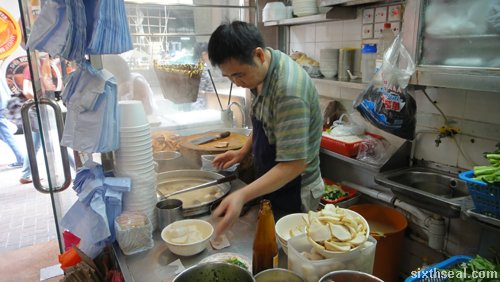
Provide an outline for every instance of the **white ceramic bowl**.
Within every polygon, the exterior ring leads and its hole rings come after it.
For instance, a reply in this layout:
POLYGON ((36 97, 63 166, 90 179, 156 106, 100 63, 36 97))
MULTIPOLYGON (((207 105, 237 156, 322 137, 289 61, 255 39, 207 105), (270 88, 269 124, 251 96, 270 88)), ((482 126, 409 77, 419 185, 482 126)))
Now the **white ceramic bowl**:
POLYGON ((132 127, 149 126, 149 124, 143 105, 140 101, 134 100, 128 100, 126 101, 118 101, 118 105, 120 116, 120 127, 123 128, 128 127, 132 127))
POLYGON ((283 217, 276 222, 275 227, 275 231, 279 242, 283 249, 286 254, 287 252, 287 241, 291 238, 290 231, 291 230, 298 233, 297 235, 301 234, 305 232, 306 223, 303 219, 304 215, 307 219, 307 213, 293 213, 295 214, 290 214, 283 217), (302 232, 299 231, 302 230, 302 232))
POLYGON ((268 21, 272 21, 284 19, 287 17, 287 9, 283 3, 281 2, 269 2, 264 6, 263 11, 263 20, 264 22, 268 21))
POLYGON ((120 137, 140 136, 149 134, 150 136, 151 132, 151 129, 149 125, 142 125, 144 126, 130 127, 123 127, 119 128, 119 131, 120 137))
POLYGON ((208 246, 209 240, 213 233, 214 229, 211 224, 206 221, 197 219, 184 219, 171 223, 162 230, 161 235, 162 238, 165 242, 172 253, 182 256, 191 256, 200 253, 208 246), (188 236, 185 238, 182 236, 188 236), (196 239, 191 240, 192 238, 196 239))
POLYGON ((152 139, 151 135, 149 133, 147 134, 135 136, 120 136, 120 142, 123 143, 141 143, 145 141, 151 141, 152 139))

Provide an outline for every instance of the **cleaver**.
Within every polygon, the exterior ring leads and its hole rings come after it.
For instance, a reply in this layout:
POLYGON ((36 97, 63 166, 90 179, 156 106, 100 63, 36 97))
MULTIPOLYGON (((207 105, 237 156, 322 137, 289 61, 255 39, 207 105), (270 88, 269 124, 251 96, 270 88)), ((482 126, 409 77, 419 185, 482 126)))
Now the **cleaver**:
POLYGON ((229 130, 224 132, 207 136, 200 137, 192 140, 191 141, 192 144, 199 145, 207 143, 212 141, 221 139, 229 136, 230 134, 229 130))

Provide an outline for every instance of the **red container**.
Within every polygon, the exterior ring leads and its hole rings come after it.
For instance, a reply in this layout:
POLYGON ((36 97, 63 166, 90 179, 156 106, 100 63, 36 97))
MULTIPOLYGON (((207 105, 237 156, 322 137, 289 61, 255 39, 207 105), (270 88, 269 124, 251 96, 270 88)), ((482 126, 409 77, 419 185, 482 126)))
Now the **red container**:
MULTIPOLYGON (((321 140, 320 147, 337 153, 349 157, 355 157, 358 153, 359 146, 363 140, 352 142, 346 142, 335 138, 331 136, 324 131, 321 140)), ((365 134, 378 139, 381 139, 382 137, 378 135, 370 133, 365 133, 365 134)))
POLYGON ((323 179, 325 184, 330 185, 335 184, 341 186, 341 188, 344 192, 348 193, 348 195, 343 197, 340 197, 336 199, 332 200, 321 197, 320 201, 324 204, 336 204, 343 201, 348 199, 356 195, 357 192, 358 191, 350 187, 340 184, 334 182, 334 181, 325 178, 323 179))

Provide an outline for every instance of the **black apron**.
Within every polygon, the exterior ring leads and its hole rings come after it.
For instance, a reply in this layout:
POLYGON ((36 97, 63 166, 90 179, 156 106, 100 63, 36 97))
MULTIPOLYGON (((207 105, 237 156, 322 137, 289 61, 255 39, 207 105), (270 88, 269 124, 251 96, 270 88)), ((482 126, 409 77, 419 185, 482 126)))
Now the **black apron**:
MULTIPOLYGON (((269 141, 265 133, 262 122, 253 117, 252 116, 253 136, 252 148, 255 174, 256 178, 260 177, 276 165, 276 146, 269 144, 269 141)), ((275 191, 262 197, 271 201, 273 211, 278 218, 285 214, 296 213, 301 213, 301 176, 299 175, 294 179, 275 191)))

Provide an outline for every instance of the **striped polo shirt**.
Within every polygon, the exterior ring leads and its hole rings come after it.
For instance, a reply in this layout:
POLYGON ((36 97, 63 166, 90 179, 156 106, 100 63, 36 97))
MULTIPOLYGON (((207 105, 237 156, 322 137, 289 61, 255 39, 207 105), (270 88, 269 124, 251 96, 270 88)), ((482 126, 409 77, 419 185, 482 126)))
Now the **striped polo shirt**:
POLYGON ((263 123, 263 127, 270 144, 276 145, 276 162, 306 159, 307 168, 302 175, 302 187, 318 182, 321 177, 319 167, 319 153, 322 130, 323 118, 320 110, 318 93, 311 79, 304 69, 285 54, 280 51, 267 48, 271 53, 272 57, 268 72, 263 83, 262 94, 253 97, 252 106, 252 114, 263 123))

